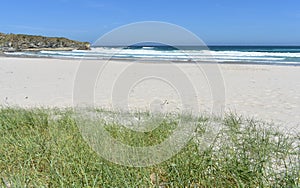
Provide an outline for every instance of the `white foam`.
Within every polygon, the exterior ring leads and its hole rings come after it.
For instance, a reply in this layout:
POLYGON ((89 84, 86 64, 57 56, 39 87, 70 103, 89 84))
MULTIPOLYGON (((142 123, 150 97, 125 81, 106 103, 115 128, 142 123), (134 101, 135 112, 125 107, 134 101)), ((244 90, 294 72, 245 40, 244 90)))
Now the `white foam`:
POLYGON ((129 49, 117 48, 99 47, 95 47, 88 51, 86 50, 60 51, 42 51, 38 53, 26 52, 6 52, 6 54, 18 56, 23 55, 30 56, 47 57, 70 58, 97 59, 101 59, 113 57, 114 58, 141 58, 163 60, 174 60, 187 61, 191 59, 195 60, 206 61, 231 62, 242 62, 242 61, 258 63, 262 62, 273 63, 279 63, 290 62, 286 64, 300 64, 300 53, 276 52, 258 52, 236 51, 221 51, 199 50, 178 50, 164 51, 154 50, 154 47, 144 47, 140 49, 129 49), (299 58, 299 62, 288 61, 288 58, 299 58))

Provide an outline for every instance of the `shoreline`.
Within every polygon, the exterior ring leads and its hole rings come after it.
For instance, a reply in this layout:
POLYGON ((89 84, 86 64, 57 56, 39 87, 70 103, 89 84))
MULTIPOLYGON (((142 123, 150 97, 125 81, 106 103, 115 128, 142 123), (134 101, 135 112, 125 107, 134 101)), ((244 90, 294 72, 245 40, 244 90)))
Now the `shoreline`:
MULTIPOLYGON (((106 58, 96 59, 77 58, 63 57, 52 57, 48 56, 48 57, 39 56, 19 55, 15 55, 5 54, 4 52, 0 52, 0 59, 1 57, 14 58, 21 58, 31 59, 29 58, 38 59, 48 59, 67 60, 71 60, 92 61, 114 61, 125 62, 140 61, 144 61, 138 63, 155 63, 159 62, 161 64, 171 63, 186 64, 209 64, 230 65, 252 65, 257 66, 255 65, 278 66, 283 66, 300 67, 300 64, 288 63, 253 63, 255 62, 233 61, 222 62, 214 61, 190 61, 170 60, 161 60, 153 59, 133 58, 110 58, 104 59, 106 58)), ((48 50, 51 51, 53 50, 48 50)))

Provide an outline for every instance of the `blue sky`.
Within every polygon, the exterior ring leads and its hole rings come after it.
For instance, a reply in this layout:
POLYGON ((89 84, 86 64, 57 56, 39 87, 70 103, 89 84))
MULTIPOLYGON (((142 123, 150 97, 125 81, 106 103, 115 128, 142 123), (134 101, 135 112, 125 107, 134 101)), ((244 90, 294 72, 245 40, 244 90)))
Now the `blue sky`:
POLYGON ((147 0, 82 0, 6 0, 1 2, 0 13, 1 18, 0 23, 0 32, 9 33, 17 33, 36 34, 50 36, 61 36, 79 40, 93 42, 102 35, 117 27, 134 22, 143 21, 161 21, 168 22, 182 26, 199 36, 206 44, 236 44, 240 45, 255 44, 268 44, 272 45, 281 44, 285 44, 300 45, 300 0, 253 0, 249 1, 243 0, 195 0, 187 1, 147 0))

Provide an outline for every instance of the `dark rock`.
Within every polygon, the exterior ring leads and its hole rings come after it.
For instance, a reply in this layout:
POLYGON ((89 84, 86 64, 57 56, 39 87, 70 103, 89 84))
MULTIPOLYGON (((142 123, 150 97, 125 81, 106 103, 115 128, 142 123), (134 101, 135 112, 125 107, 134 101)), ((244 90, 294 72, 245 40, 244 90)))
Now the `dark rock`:
MULTIPOLYGON (((31 48, 37 48, 38 46, 33 43, 30 43, 28 47, 31 48)), ((27 48, 27 44, 23 45, 25 44, 21 45, 24 47, 26 46, 27 48)))

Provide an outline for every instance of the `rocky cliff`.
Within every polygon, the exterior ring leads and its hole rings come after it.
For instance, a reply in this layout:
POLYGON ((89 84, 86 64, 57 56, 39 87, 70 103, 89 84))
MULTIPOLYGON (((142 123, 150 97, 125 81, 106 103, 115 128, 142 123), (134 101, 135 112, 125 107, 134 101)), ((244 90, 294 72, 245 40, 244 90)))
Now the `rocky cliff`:
POLYGON ((59 37, 52 37, 36 36, 32 35, 16 34, 8 34, 0 33, 0 52, 3 51, 3 52, 8 51, 12 52, 17 51, 29 51, 50 50, 76 50, 74 49, 81 50, 89 50, 90 48, 90 43, 86 42, 82 42, 71 40, 65 38, 59 37))

